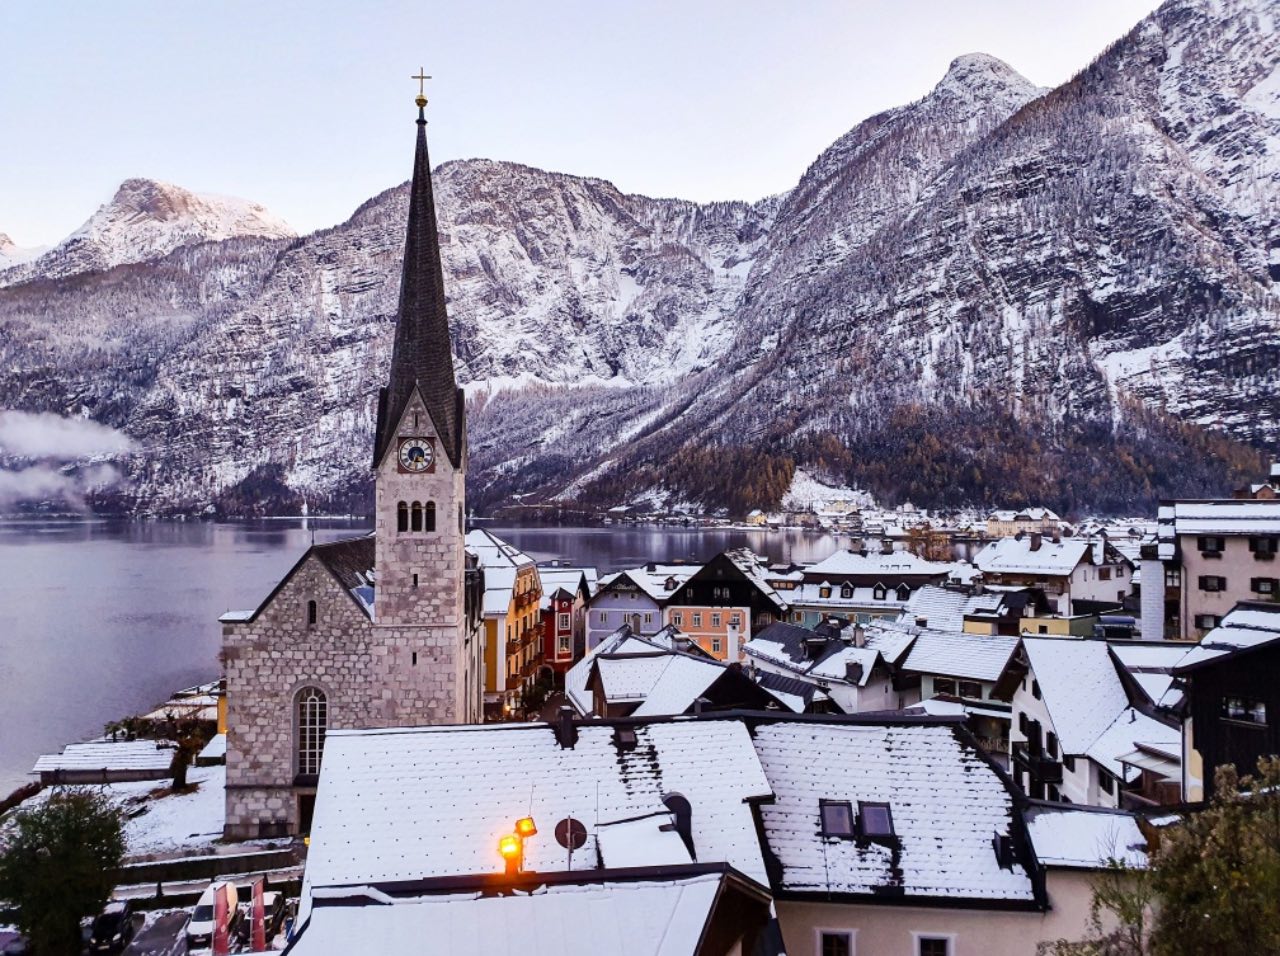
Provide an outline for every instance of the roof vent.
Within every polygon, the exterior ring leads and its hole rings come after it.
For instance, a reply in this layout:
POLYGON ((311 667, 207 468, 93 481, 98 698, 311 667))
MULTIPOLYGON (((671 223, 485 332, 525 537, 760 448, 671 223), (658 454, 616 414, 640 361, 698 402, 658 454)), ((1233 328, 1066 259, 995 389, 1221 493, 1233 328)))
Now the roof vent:
POLYGON ((637 735, 635 729, 630 727, 616 727, 613 739, 615 744, 621 752, 627 752, 634 751, 637 745, 637 735))
POLYGON ((846 679, 852 683, 859 683, 863 677, 864 669, 863 664, 859 662, 850 661, 846 663, 846 679))
POLYGON ((697 857, 692 837, 691 818, 691 804, 686 798, 677 793, 672 793, 663 798, 663 802, 672 815, 673 821, 672 825, 684 843, 692 859, 696 861, 697 857))
POLYGON ((562 749, 573 749, 578 735, 577 729, 574 723, 573 708, 567 705, 561 707, 554 725, 556 739, 562 749))
POLYGON ((921 616, 917 616, 915 619, 915 626, 922 628, 927 628, 928 624, 928 620, 927 617, 921 616))

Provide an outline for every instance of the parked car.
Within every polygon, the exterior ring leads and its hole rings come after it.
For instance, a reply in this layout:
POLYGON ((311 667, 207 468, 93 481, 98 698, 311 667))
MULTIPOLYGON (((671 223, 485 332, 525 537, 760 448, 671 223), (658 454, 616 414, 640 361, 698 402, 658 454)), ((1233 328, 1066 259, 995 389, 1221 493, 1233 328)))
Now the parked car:
POLYGON ((228 895, 227 922, 228 937, 233 937, 237 934, 241 917, 239 910, 237 887, 232 883, 219 881, 211 884, 201 895, 194 909, 186 931, 188 949, 207 948, 211 947, 215 930, 216 906, 216 894, 221 886, 226 885, 228 895))
POLYGON ((132 939, 136 930, 134 922, 134 909, 131 900, 109 902, 101 914, 93 920, 88 942, 88 948, 91 953, 121 953, 132 939))
MULTIPOLYGON (((265 940, 269 943, 283 928, 287 912, 287 904, 283 893, 272 891, 263 893, 265 940)), ((251 891, 244 891, 241 896, 248 901, 242 904, 243 916, 238 931, 238 939, 245 944, 250 943, 252 936, 253 908, 251 891)))

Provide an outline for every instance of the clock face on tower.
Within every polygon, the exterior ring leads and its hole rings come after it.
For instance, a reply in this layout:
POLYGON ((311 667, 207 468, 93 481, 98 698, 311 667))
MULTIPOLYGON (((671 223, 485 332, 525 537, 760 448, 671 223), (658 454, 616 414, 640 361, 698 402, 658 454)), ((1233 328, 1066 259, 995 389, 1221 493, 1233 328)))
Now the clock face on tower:
POLYGON ((401 468, 406 471, 413 472, 424 472, 432 465, 434 458, 434 449, 431 441, 424 438, 404 438, 400 442, 398 454, 398 461, 401 468))

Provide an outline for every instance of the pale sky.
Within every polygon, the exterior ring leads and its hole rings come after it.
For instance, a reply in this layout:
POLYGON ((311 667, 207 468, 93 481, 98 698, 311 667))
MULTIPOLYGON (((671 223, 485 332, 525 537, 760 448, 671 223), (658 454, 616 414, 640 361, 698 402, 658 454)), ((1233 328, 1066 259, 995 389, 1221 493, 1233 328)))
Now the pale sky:
POLYGON ((163 0, 0 0, 0 229, 22 246, 56 242, 81 224, 127 177, 143 176, 261 202, 302 232, 337 224, 373 194, 407 179, 411 170, 415 83, 408 78, 421 65, 436 78, 428 84, 432 159, 487 157, 609 179, 625 191, 700 200, 757 198, 790 188, 820 151, 863 118, 926 94, 958 54, 984 52, 1002 58, 1035 83, 1052 86, 1066 80, 1157 5, 1153 0, 645 0, 417 0, 310 0, 163 0))

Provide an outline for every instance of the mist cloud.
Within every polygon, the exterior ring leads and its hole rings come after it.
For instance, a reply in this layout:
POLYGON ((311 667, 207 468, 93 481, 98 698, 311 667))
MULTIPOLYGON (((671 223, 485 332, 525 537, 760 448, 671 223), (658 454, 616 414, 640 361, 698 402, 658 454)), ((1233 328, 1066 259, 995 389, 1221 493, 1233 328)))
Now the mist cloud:
POLYGON ((119 471, 111 465, 95 465, 85 468, 59 469, 46 465, 37 465, 18 470, 0 470, 0 509, 22 502, 56 502, 76 510, 85 510, 85 494, 109 490, 122 484, 123 479, 119 471))
MULTIPOLYGON (((85 418, 66 418, 50 412, 35 413, 3 409, 0 413, 0 455, 23 458, 68 462, 103 456, 114 456, 127 454, 136 448, 134 441, 121 431, 85 418)), ((25 475, 26 471, 7 474, 25 475)))

